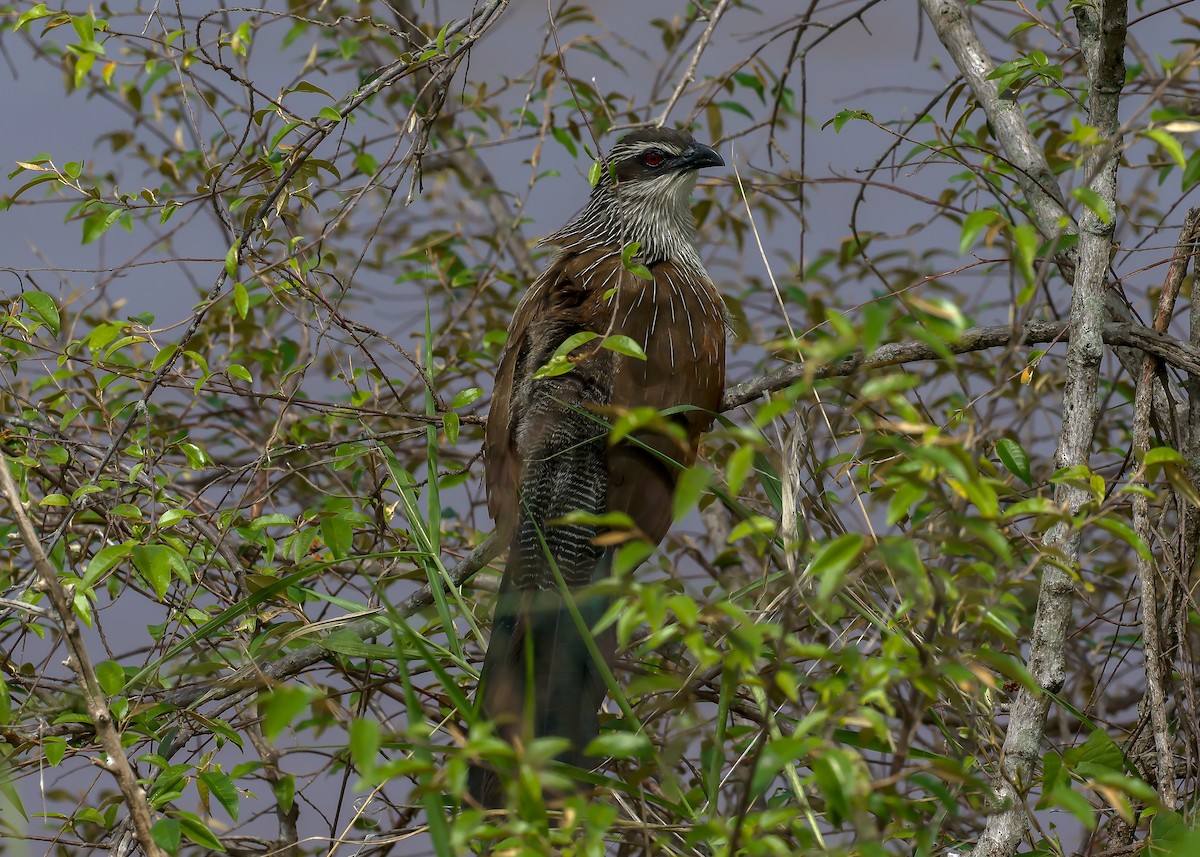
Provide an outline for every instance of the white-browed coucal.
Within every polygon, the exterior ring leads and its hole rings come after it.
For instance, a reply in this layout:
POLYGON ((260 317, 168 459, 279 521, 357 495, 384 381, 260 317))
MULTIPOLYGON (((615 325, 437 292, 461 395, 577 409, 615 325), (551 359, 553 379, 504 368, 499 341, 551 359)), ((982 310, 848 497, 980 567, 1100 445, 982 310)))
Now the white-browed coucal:
MULTIPOLYGON (((511 743, 553 735, 569 740, 572 748, 559 758, 575 765, 587 763, 582 751, 598 732, 598 713, 607 691, 603 675, 563 597, 563 581, 588 629, 602 616, 609 602, 584 590, 610 574, 613 548, 598 543, 606 528, 594 519, 613 512, 629 516, 636 535, 657 545, 671 525, 673 492, 680 469, 694 463, 700 437, 718 406, 724 386, 725 308, 699 257, 690 199, 699 169, 725 163, 711 148, 676 130, 657 128, 627 133, 611 150, 586 206, 564 227, 545 241, 560 248, 517 306, 497 373, 484 446, 489 510, 510 545, 477 697, 483 713, 511 743), (609 442, 609 425, 622 413, 642 406, 669 413, 614 444, 609 442), (569 372, 536 376, 568 338, 583 331, 597 336, 571 352, 569 372), (601 345, 605 336, 628 336, 644 351, 645 360, 601 345), (575 511, 591 517, 568 523, 562 519, 575 511)), ((502 803, 501 782, 492 770, 472 768, 469 785, 473 799, 488 808, 502 803)), ((611 665, 616 640, 611 628, 595 636, 596 649, 611 665)))

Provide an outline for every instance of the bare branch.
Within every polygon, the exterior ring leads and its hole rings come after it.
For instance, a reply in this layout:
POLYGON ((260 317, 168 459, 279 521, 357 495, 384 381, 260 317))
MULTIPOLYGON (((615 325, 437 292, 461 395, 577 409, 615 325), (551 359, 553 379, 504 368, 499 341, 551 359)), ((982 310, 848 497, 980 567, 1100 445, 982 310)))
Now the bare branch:
MULTIPOLYGON (((944 359, 947 354, 963 354, 1001 347, 1042 344, 1067 341, 1072 333, 1066 322, 1034 321, 1017 330, 1008 325, 986 326, 965 330, 956 341, 943 344, 936 348, 925 341, 911 340, 882 346, 870 355, 856 355, 831 364, 795 364, 726 389, 720 407, 723 412, 739 407, 766 393, 786 388, 804 378, 817 379, 841 377, 908 363, 944 359)), ((1140 350, 1184 372, 1200 377, 1200 348, 1163 333, 1138 325, 1122 322, 1110 322, 1103 325, 1101 335, 1105 344, 1140 350)))
POLYGON ((98 761, 99 766, 113 774, 117 781, 133 821, 139 844, 149 857, 164 857, 151 833, 151 819, 146 795, 130 765, 105 695, 97 678, 74 611, 73 597, 62 584, 42 547, 22 502, 19 489, 11 474, 8 457, 0 451, 0 486, 9 503, 23 542, 40 576, 57 618, 70 655, 68 664, 75 673, 86 701, 86 708, 107 759, 98 761))
MULTIPOLYGON (((1075 7, 1091 89, 1088 117, 1100 136, 1087 161, 1088 186, 1108 212, 1089 206, 1080 219, 1079 251, 1072 295, 1066 381, 1063 399, 1063 420, 1055 461, 1058 468, 1089 465, 1098 409, 1097 392, 1103 345, 1106 281, 1116 214, 1116 183, 1120 138, 1118 108, 1125 71, 1123 58, 1127 11, 1124 0, 1103 0, 1097 8, 1081 4, 1075 7)), ((1055 562, 1041 562, 1037 613, 1029 644, 1028 667, 1039 689, 1020 688, 1010 715, 999 772, 994 781, 997 811, 990 815, 975 852, 988 857, 1012 857, 1026 835, 1028 820, 1022 793, 1033 781, 1052 695, 1061 690, 1066 679, 1066 642, 1075 598, 1073 577, 1067 569, 1079 563, 1081 531, 1068 520, 1052 527, 1043 537, 1043 545, 1058 555, 1055 562)), ((1061 483, 1055 489, 1055 501, 1073 517, 1091 499, 1088 490, 1073 484, 1061 483)), ((1034 210, 1047 206, 1040 197, 1034 210)))
MULTIPOLYGON (((1160 798, 1167 809, 1174 809, 1178 804, 1174 755, 1163 684, 1162 649, 1159 638, 1159 596, 1157 584, 1160 572, 1152 556, 1139 553, 1135 556, 1140 588, 1146 685, 1145 705, 1149 710, 1157 757, 1157 785, 1160 798)), ((1155 328, 1163 331, 1168 325, 1200 232, 1200 209, 1192 209, 1188 213, 1166 276, 1155 317, 1155 328)), ((1144 357, 1136 392, 1132 436, 1135 457, 1140 460, 1150 448, 1150 419, 1156 367, 1154 357, 1148 354, 1144 357)), ((1145 492, 1133 492, 1132 518, 1135 531, 1147 545, 1153 544, 1149 511, 1149 500, 1145 492)), ((1144 468, 1140 468, 1131 483, 1148 488, 1144 468)))
POLYGON ((662 126, 687 86, 695 80, 695 74, 700 58, 708 45, 720 19, 730 4, 730 0, 721 0, 709 15, 708 24, 700 37, 694 50, 686 72, 679 81, 663 109, 653 122, 654 126, 662 126))

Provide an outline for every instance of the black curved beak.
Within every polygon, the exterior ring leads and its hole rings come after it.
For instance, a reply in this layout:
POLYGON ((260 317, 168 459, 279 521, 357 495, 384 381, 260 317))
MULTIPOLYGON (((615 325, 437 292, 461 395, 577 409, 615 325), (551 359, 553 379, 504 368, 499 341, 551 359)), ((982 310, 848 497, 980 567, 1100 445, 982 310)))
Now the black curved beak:
POLYGON ((712 148, 699 143, 691 143, 679 158, 679 168, 685 170, 693 170, 709 167, 725 166, 725 162, 719 154, 712 148))

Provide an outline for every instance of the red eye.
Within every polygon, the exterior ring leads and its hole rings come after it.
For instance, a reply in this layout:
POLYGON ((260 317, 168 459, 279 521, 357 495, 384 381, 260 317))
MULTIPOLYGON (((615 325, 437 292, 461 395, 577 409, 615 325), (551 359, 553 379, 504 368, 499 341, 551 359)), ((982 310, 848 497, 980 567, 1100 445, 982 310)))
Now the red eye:
POLYGON ((661 164, 663 160, 663 155, 657 151, 648 151, 643 157, 643 161, 646 166, 655 167, 661 164))

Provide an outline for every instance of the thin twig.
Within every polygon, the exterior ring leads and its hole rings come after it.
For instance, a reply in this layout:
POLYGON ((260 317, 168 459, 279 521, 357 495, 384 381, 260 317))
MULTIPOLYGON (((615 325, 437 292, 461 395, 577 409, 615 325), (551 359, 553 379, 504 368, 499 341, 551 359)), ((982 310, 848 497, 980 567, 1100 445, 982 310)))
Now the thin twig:
POLYGON ((708 24, 698 40, 687 69, 669 98, 665 106, 653 123, 656 128, 664 125, 671 111, 688 85, 694 82, 696 70, 701 57, 709 43, 720 19, 730 4, 730 0, 721 0, 709 15, 708 24))

